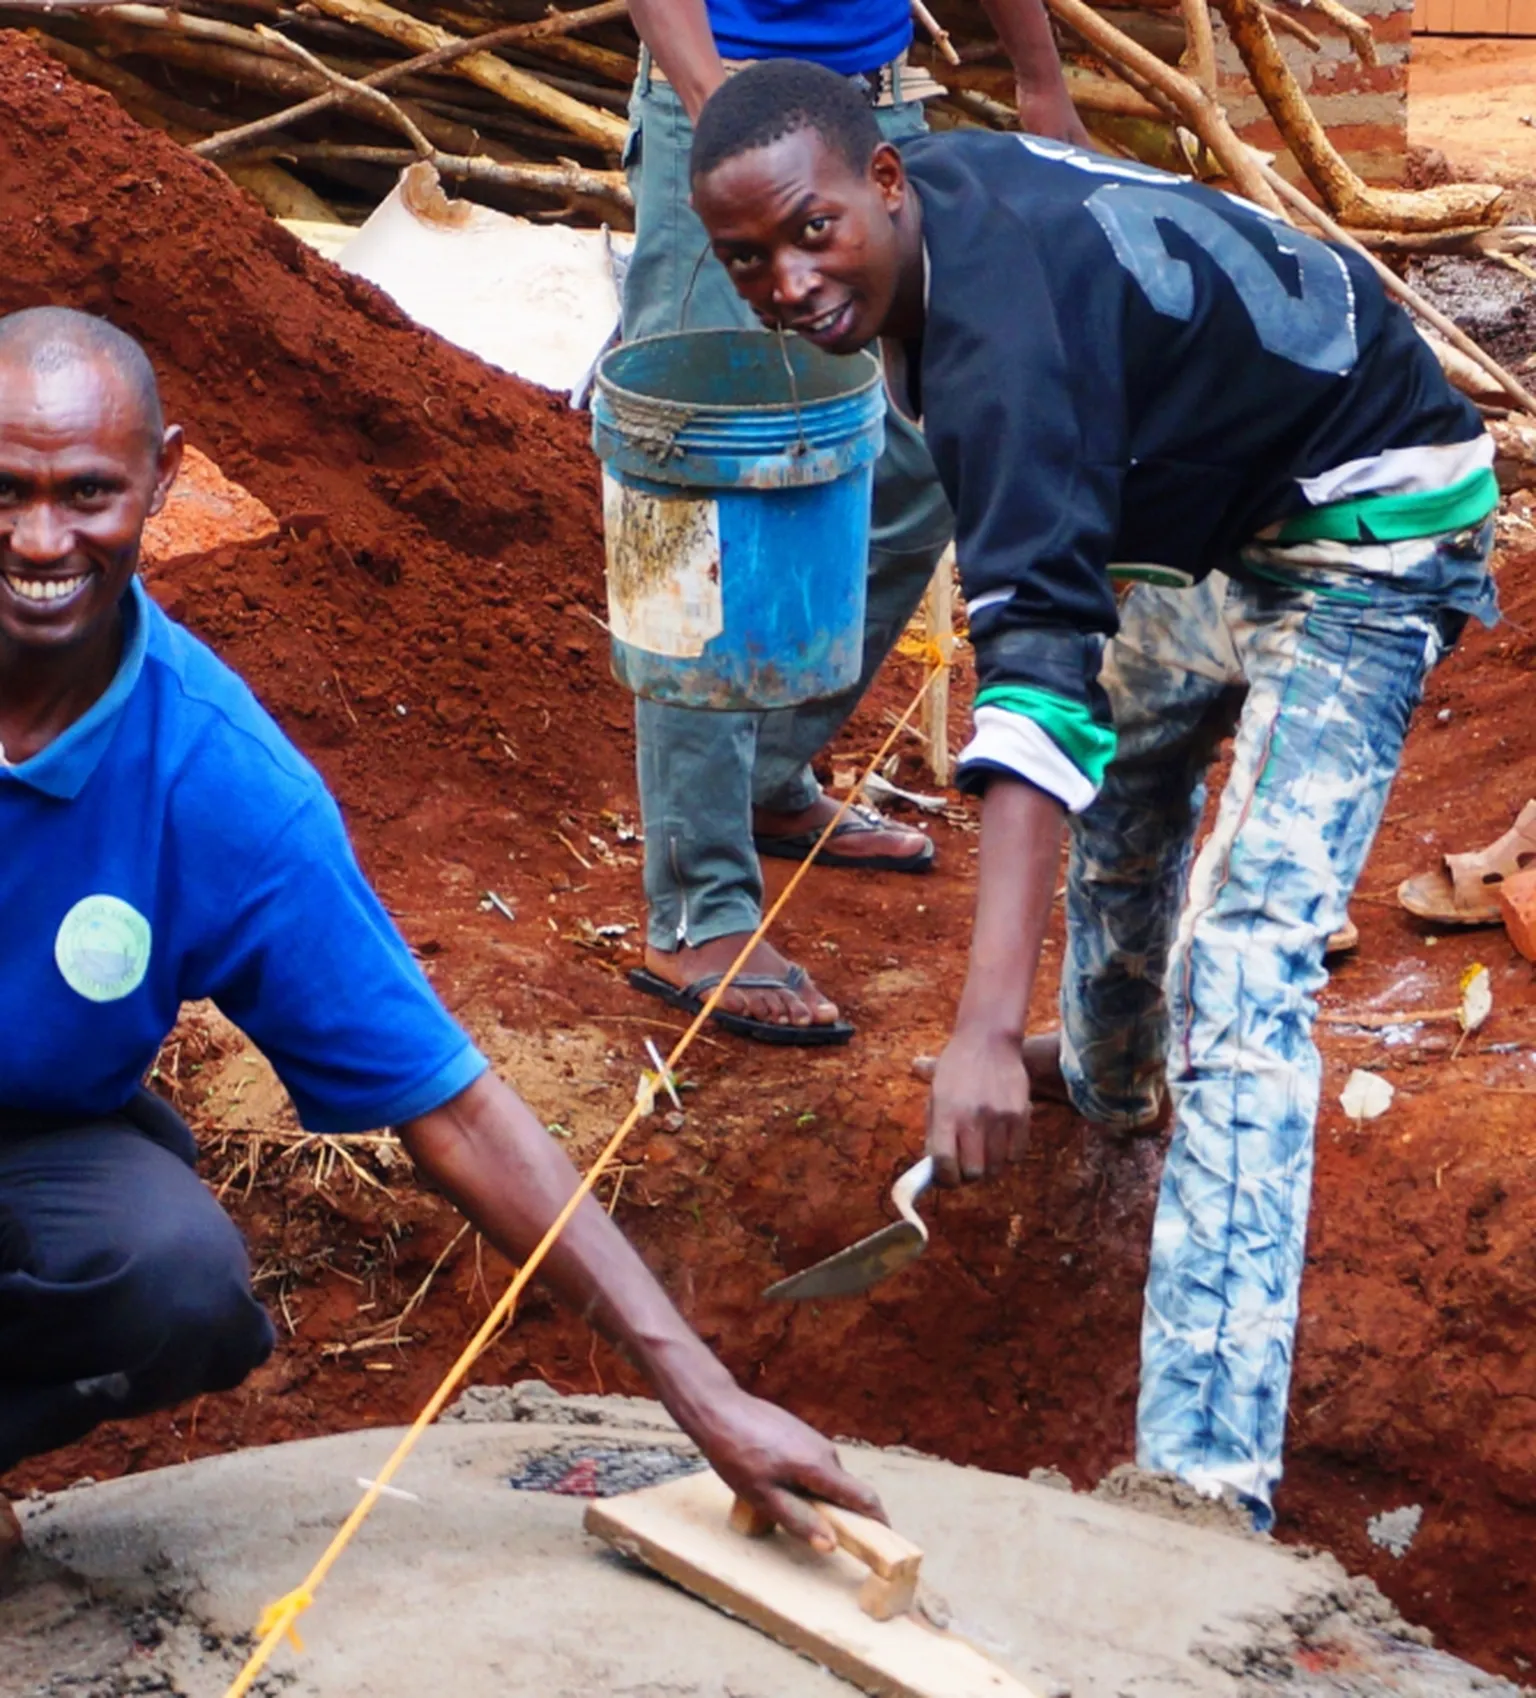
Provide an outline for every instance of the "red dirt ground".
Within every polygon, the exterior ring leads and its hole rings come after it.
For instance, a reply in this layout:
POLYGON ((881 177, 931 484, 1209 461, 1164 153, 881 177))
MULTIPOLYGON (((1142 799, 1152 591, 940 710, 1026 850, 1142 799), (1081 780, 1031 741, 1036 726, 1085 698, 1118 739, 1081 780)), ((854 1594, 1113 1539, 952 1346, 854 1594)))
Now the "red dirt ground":
POLYGON ((1413 44, 1409 75, 1409 141, 1415 147, 1432 148, 1444 155, 1458 176, 1525 186, 1526 194, 1517 197, 1517 215, 1528 218, 1536 194, 1536 38, 1417 37, 1413 44))
MULTIPOLYGON (((284 521, 283 537, 160 568, 154 592, 242 671, 336 787, 369 870, 452 1006, 580 1153, 628 1105, 645 1037, 679 1027, 622 986, 634 938, 604 939, 593 928, 640 920, 628 702, 606 674, 594 471, 579 418, 412 330, 379 295, 304 254, 213 172, 132 125, 14 37, 0 42, 0 311, 51 299, 104 311, 145 339, 192 439, 284 521)), ((1509 623, 1469 639, 1435 678, 1355 910, 1363 942, 1324 996, 1327 1013, 1446 1008, 1470 961, 1491 967, 1496 1012, 1458 1051, 1454 1025, 1421 1025, 1406 1040, 1325 1025, 1326 1091, 1280 1536, 1334 1549, 1461 1654, 1520 1677, 1536 1663, 1536 1253, 1528 1226, 1536 1185, 1533 971, 1497 930, 1432 938, 1391 900, 1401 876, 1500 832, 1536 787, 1536 726, 1526 697, 1536 645, 1536 529, 1511 521, 1500 571, 1509 623), (1355 1126, 1336 1105, 1343 1078, 1357 1064, 1387 1073, 1399 1095, 1384 1119, 1355 1126), (1409 1502, 1426 1510, 1419 1538, 1400 1562, 1368 1543, 1367 1518, 1409 1502)), ((814 967, 860 1027, 847 1053, 806 1057, 709 1040, 689 1057, 685 1117, 638 1132, 611 1200, 686 1312, 746 1381, 834 1431, 1017 1472, 1054 1463, 1085 1484, 1130 1454, 1140 1293, 1160 1143, 1105 1140, 1059 1111, 1041 1111, 1032 1154, 1006 1185, 935 1199, 930 1253, 867 1301, 787 1310, 760 1302, 763 1285, 879 1222, 883 1190, 921 1144, 923 1096, 907 1061, 940 1043, 963 971, 975 830, 960 808, 936 828, 940 869, 923 882, 816 873, 788 914, 779 942, 814 967)), ((505 1270, 378 1154, 321 1171, 326 1152, 267 1144, 253 1175, 244 1141, 209 1139, 227 1201, 250 1237, 263 1289, 291 1337, 241 1391, 96 1435, 7 1479, 11 1491, 412 1415, 483 1313, 505 1270), (426 1283, 395 1344, 365 1344, 426 1283)), ((625 1364, 537 1295, 476 1371, 484 1381, 538 1374, 564 1389, 641 1389, 625 1364)), ((167 1084, 200 1121, 260 1132, 284 1123, 247 1057, 196 1015, 163 1060, 167 1084)), ((895 662, 838 747, 835 768, 872 749, 918 682, 914 663, 895 662)))

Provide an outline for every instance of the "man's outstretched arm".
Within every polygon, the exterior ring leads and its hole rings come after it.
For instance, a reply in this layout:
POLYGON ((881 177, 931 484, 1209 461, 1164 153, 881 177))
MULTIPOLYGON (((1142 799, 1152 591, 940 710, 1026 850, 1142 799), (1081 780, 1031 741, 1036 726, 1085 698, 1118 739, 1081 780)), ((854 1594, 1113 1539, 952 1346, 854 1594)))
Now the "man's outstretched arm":
MULTIPOLYGON (((638 1255, 601 1207, 589 1197, 582 1202, 542 1266, 556 1292, 634 1359, 666 1407, 732 1488, 791 1532, 822 1548, 831 1548, 827 1530, 800 1493, 822 1498, 867 1515, 882 1515, 874 1493, 843 1470, 830 1443, 790 1414, 743 1391, 683 1319, 638 1255)), ((522 1262, 577 1187, 576 1171, 521 1098, 492 1074, 486 1074, 445 1105, 399 1128, 400 1138, 422 1172, 510 1259, 522 1262)))
POLYGON ((983 801, 976 907, 968 973, 952 1035, 937 1064, 929 1107, 928 1146, 941 1182, 951 1184, 997 1174, 1005 1163, 1021 1158, 1029 1131, 1030 1093, 1022 1052, 1026 1016, 1059 868, 1065 810, 1059 800, 1027 781, 1000 774, 991 779, 983 801))

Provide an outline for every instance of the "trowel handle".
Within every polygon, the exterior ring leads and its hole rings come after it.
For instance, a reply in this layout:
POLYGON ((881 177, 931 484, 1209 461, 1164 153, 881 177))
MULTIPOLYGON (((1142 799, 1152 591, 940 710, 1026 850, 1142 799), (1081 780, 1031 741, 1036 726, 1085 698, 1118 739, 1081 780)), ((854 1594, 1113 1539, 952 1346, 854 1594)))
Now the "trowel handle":
POLYGON ((934 1164, 932 1156, 926 1156, 900 1176, 894 1186, 891 1194, 893 1204, 903 1216, 909 1216, 916 1199, 931 1185, 934 1175, 934 1164))
POLYGON ((814 1507, 832 1529, 841 1548, 864 1563, 880 1579, 888 1581, 915 1580, 922 1558, 922 1550, 886 1524, 817 1499, 814 1507))
MULTIPOLYGON (((837 1540, 839 1547, 871 1569, 859 1595, 859 1607, 874 1619, 884 1621, 912 1611, 922 1556, 922 1549, 885 1524, 820 1500, 812 1500, 815 1508, 837 1540)), ((773 1520, 739 1497, 734 1500, 729 1519, 731 1529, 748 1537, 764 1538, 774 1530, 773 1520)))

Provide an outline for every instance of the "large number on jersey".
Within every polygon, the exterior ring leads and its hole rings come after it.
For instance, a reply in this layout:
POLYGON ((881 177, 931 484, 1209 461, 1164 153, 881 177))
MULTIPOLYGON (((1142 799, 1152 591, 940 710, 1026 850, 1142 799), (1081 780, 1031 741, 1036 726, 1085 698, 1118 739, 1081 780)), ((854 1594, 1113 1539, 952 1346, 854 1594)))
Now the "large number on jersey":
POLYGON ((1342 375, 1353 369, 1357 355, 1353 288, 1342 259, 1329 248, 1277 225, 1273 230, 1274 243, 1295 262, 1300 292, 1294 295, 1257 246, 1209 205, 1178 189, 1137 182, 1118 182, 1097 188, 1085 204, 1105 232, 1121 264, 1130 271, 1157 312, 1188 322, 1194 313, 1195 286, 1191 264, 1170 254, 1163 232, 1168 225, 1180 230, 1204 251, 1228 279, 1250 317, 1261 345, 1269 352, 1314 372, 1342 375))

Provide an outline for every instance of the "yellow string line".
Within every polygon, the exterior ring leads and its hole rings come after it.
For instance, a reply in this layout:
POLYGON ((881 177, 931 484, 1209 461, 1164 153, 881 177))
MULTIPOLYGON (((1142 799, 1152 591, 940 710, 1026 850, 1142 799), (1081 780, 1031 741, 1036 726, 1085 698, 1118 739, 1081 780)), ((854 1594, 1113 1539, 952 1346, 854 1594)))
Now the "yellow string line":
MULTIPOLYGON (((302 1652, 303 1645, 296 1630, 297 1619, 312 1604, 317 1591, 431 1423, 478 1358, 511 1315, 518 1300, 563 1231, 649 1106, 637 1100, 406 1433, 301 1585, 266 1607, 257 1625, 257 1644, 224 1698, 245 1698, 284 1637, 302 1652)), ((861 776, 822 831, 812 852, 797 866, 792 877, 667 1057, 666 1072, 671 1075, 758 944, 766 935, 822 849, 862 793, 866 783, 919 708, 944 666, 936 664, 861 776)))

